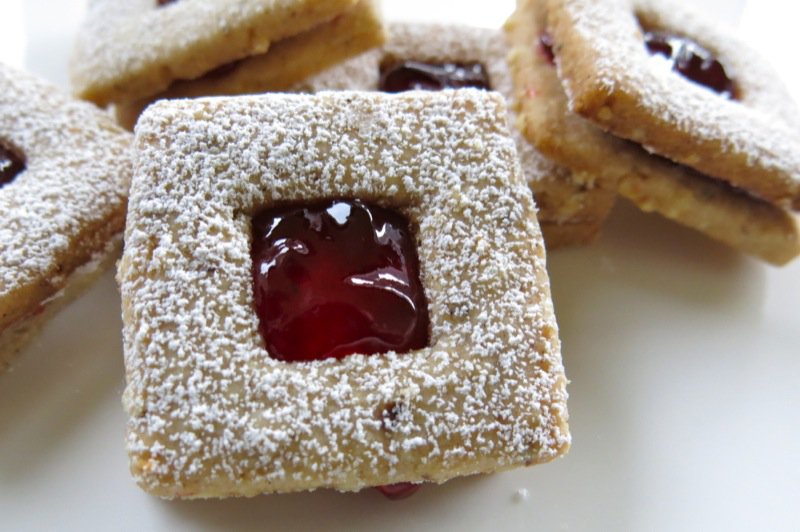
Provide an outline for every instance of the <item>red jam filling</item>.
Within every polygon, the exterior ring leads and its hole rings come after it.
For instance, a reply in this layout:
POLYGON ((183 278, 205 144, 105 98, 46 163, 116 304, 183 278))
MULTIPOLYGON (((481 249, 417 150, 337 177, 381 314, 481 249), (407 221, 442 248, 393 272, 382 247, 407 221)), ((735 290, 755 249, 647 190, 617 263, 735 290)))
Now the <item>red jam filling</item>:
POLYGON ((201 79, 206 80, 213 80, 225 77, 232 73, 238 68, 242 61, 243 60, 238 60, 223 64, 209 71, 202 75, 201 79))
POLYGON ((413 235, 405 218, 394 212, 356 200, 335 200, 305 207, 289 206, 264 210, 253 219, 252 271, 256 311, 268 352, 273 358, 293 362, 341 358, 353 353, 374 354, 392 351, 400 353, 425 347, 429 341, 427 305, 419 276, 419 266, 413 235))
POLYGON ((159 7, 162 6, 170 4, 175 2, 178 0, 156 0, 159 7))
POLYGON ((735 99, 735 83, 728 76, 723 65, 717 60, 711 52, 693 41, 686 38, 659 32, 646 32, 644 38, 647 49, 653 55, 661 55, 667 58, 672 65, 672 69, 692 81, 708 88, 727 98, 735 99))
MULTIPOLYGON (((419 264, 412 233, 406 219, 394 212, 354 200, 336 200, 306 207, 289 206, 265 210, 253 219, 252 271, 256 306, 260 330, 271 356, 284 361, 308 361, 344 357, 355 352, 367 355, 395 351, 400 353, 425 347, 429 342, 427 304, 419 277, 419 264)), ((377 487, 389 499, 400 499, 410 496, 420 488, 417 484, 404 483, 377 487)))
POLYGON ((540 35, 538 44, 539 52, 543 55, 546 60, 551 66, 555 66, 555 62, 554 41, 552 37, 549 33, 545 32, 540 35))
POLYGON ((435 90, 466 88, 490 89, 490 82, 487 72, 481 63, 445 63, 437 64, 414 61, 403 61, 382 68, 379 85, 379 89, 384 92, 395 93, 413 90, 435 90))
POLYGON ((418 491, 421 485, 422 484, 404 483, 399 483, 397 484, 388 485, 376 487, 383 495, 392 500, 400 500, 409 497, 418 491))
POLYGON ((9 183, 20 173, 26 168, 24 156, 17 150, 10 145, 0 139, 0 187, 9 183))

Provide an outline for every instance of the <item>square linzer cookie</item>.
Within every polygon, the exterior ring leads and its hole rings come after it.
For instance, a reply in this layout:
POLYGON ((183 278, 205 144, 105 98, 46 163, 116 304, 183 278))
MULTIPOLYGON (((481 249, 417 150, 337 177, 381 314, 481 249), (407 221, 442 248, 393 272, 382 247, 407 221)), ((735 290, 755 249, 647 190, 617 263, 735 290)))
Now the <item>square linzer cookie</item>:
POLYGON ((122 295, 127 386, 123 401, 129 416, 127 445, 133 474, 144 490, 165 497, 218 497, 327 488, 352 491, 371 486, 444 481, 454 477, 549 461, 565 453, 569 445, 564 373, 545 264, 545 253, 531 193, 521 175, 502 97, 492 92, 464 90, 395 95, 361 92, 328 92, 313 96, 281 94, 157 102, 144 113, 136 129, 135 163, 124 254, 117 273, 122 295))
POLYGON ((128 153, 132 138, 92 105, 74 100, 57 89, 27 74, 0 64, 0 210, 3 220, 0 230, 0 370, 5 369, 12 357, 45 319, 76 295, 116 257, 124 222, 126 201, 131 169, 128 153))
MULTIPOLYGON (((189 80, 231 69, 238 60, 264 53, 278 43, 304 33, 345 13, 356 5, 357 0, 129 0, 92 0, 78 35, 70 67, 73 86, 79 96, 101 105, 133 101, 154 96, 179 80, 189 80)), ((282 65, 288 73, 296 70, 297 65, 287 63, 282 65)))
POLYGON ((300 81, 343 61, 382 44, 385 37, 378 0, 360 0, 358 4, 332 19, 297 35, 274 43, 267 52, 251 56, 218 68, 196 79, 177 81, 171 84, 169 88, 154 95, 128 103, 122 103, 116 106, 116 114, 119 122, 125 127, 131 129, 144 108, 155 100, 218 95, 234 95, 281 91, 287 90, 300 81))
POLYGON ((666 0, 547 0, 549 28, 558 62, 560 76, 565 87, 571 109, 616 135, 640 144, 648 150, 739 188, 772 203, 800 210, 800 134, 797 127, 798 112, 778 77, 756 53, 719 29, 702 21, 702 17, 666 0))
POLYGON ((783 208, 754 197, 723 182, 649 153, 640 146, 607 133, 595 125, 570 111, 566 95, 557 74, 556 65, 559 59, 552 47, 545 2, 537 0, 521 0, 505 27, 511 44, 509 60, 512 73, 521 129, 526 137, 546 155, 576 171, 605 176, 607 180, 617 183, 619 193, 646 211, 653 211, 745 252, 776 264, 784 264, 800 253, 800 231, 795 217, 783 208))
MULTIPOLYGON (((295 90, 316 92, 322 90, 380 90, 394 93, 413 89, 436 90, 466 86, 498 91, 510 101, 513 95, 511 78, 506 61, 507 49, 502 32, 496 30, 444 24, 394 22, 388 25, 388 40, 383 47, 336 66, 297 85, 295 90)), ((610 187, 586 173, 574 173, 565 167, 554 164, 531 146, 513 126, 515 119, 510 115, 512 134, 516 141, 524 175, 534 193, 538 209, 538 218, 549 249, 572 244, 587 243, 595 237, 612 206, 616 193, 610 187)))

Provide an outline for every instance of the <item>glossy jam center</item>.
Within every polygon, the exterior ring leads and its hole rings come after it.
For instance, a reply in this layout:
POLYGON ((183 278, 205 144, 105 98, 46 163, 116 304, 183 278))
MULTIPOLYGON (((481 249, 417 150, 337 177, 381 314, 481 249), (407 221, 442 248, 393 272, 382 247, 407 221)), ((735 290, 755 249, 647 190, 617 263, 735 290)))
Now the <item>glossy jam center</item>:
POLYGON ((660 32, 645 32, 645 44, 651 54, 663 56, 669 60, 672 65, 672 69, 692 81, 711 89, 725 97, 733 99, 735 95, 735 84, 728 76, 723 65, 717 60, 711 52, 689 39, 660 32))
POLYGON ((437 64, 412 61, 404 61, 382 68, 379 87, 382 92, 395 93, 411 90, 440 90, 450 88, 471 88, 490 89, 490 82, 487 72, 481 63, 443 63, 437 64))
POLYGON ((162 6, 176 2, 178 0, 156 0, 157 4, 159 7, 162 6))
POLYGON ((353 200, 337 200, 305 207, 291 206, 265 210, 253 219, 253 242, 252 251, 255 304, 261 332, 271 357, 286 361, 308 361, 344 357, 352 353, 375 354, 391 351, 404 352, 425 347, 428 343, 428 322, 427 305, 419 276, 419 267, 413 235, 405 218, 395 212, 353 200))
POLYGON ((26 166, 24 158, 20 152, 0 139, 0 187, 10 183, 18 174, 24 170, 26 166))

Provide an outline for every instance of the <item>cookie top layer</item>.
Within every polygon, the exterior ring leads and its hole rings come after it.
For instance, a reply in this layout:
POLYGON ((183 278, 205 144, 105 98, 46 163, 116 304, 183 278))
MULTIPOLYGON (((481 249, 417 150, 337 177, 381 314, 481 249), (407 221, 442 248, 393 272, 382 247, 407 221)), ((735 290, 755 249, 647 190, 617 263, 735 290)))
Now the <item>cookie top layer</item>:
POLYGON ((667 0, 548 0, 549 28, 554 39, 559 73, 573 110, 614 133, 643 145, 647 149, 694 168, 703 173, 728 182, 772 203, 800 208, 800 133, 797 109, 780 80, 764 60, 749 48, 696 14, 667 0), (712 52, 725 66, 737 87, 737 100, 726 99, 672 71, 665 60, 650 55, 643 43, 642 29, 663 31, 690 38, 712 52))
POLYGON ((128 102, 147 97, 165 89, 175 80, 196 78, 220 66, 248 56, 265 52, 272 42, 295 35, 331 19, 355 5, 358 0, 182 0, 159 6, 157 0, 91 0, 84 20, 79 31, 70 65, 72 83, 77 95, 101 105, 116 102, 128 102))
POLYGON ((342 490, 407 481, 442 481, 456 476, 551 460, 569 447, 565 383, 540 234, 530 192, 521 178, 501 96, 483 91, 465 90, 434 93, 324 93, 314 96, 273 95, 160 102, 148 108, 136 127, 136 157, 125 249, 118 276, 122 292, 127 376, 128 446, 134 475, 146 490, 164 496, 201 497, 333 487, 342 490), (357 198, 401 212, 416 230, 421 276, 429 305, 431 346, 407 353, 292 364, 269 358, 257 331, 250 274, 250 216, 259 209, 284 202, 310 202, 335 197, 357 198), (389 407, 397 413, 389 423, 384 414, 389 407))
POLYGON ((34 312, 42 302, 62 288, 71 272, 90 258, 92 253, 102 250, 110 237, 122 230, 131 169, 129 151, 132 136, 117 127, 110 118, 90 104, 74 100, 54 87, 28 74, 0 64, 0 139, 25 156, 25 168, 14 180, 0 188, 0 210, 3 214, 3 222, 0 226, 0 330, 34 312))

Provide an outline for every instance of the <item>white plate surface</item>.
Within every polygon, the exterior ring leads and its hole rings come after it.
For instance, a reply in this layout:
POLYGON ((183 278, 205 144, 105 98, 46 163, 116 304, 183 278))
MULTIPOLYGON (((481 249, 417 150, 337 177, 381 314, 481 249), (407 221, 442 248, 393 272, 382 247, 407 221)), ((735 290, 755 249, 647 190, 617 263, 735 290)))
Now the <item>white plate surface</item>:
MULTIPOLYGON (((739 255, 692 232, 623 204, 616 209, 601 239, 591 247, 552 253, 549 263, 570 385, 570 408, 574 447, 567 457, 548 465, 428 487, 404 502, 389 502, 373 491, 352 495, 324 492, 220 501, 164 502, 140 492, 128 475, 123 443, 124 415, 119 401, 124 383, 120 336, 119 299, 111 273, 51 323, 0 383, 0 529, 13 530, 454 530, 800 530, 800 260, 780 270, 739 255)), ((3 0, 0 21, 0 59, 24 67, 65 86, 66 60, 84 5, 80 0, 3 0)), ((708 0, 698 3, 717 18, 739 26, 743 36, 768 53, 800 100, 800 73, 796 67, 796 36, 800 7, 783 0, 708 0)), ((386 13, 392 17, 454 21, 491 26, 501 24, 514 5, 512 0, 486 2, 386 0, 386 13)))

